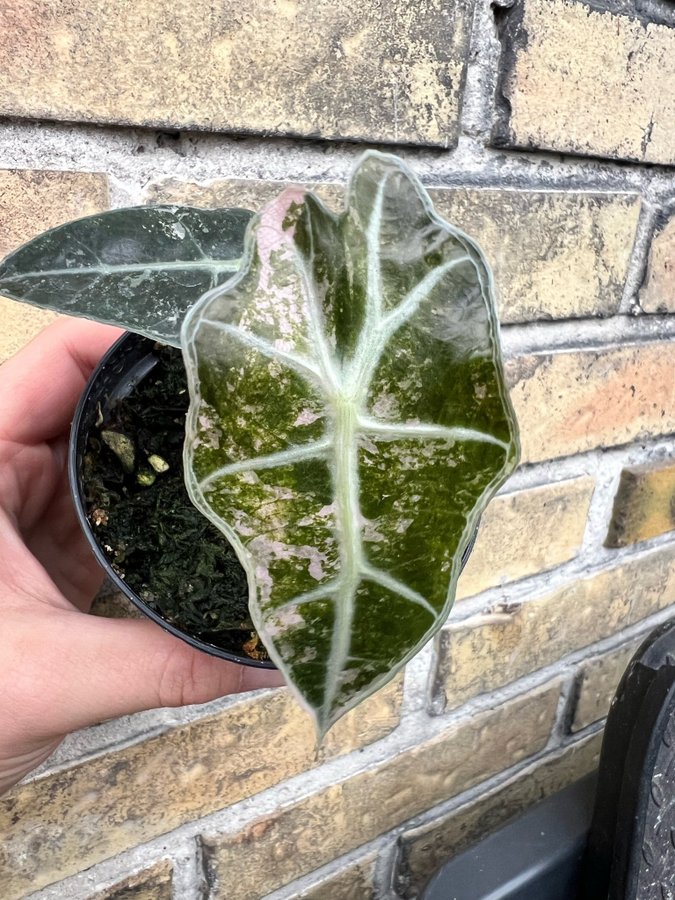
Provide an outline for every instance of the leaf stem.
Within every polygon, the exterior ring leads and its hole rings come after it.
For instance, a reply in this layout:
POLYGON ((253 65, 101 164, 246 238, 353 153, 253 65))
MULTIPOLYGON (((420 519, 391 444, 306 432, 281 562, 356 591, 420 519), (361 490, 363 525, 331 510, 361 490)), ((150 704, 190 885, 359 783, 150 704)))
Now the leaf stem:
POLYGON ((327 667, 327 682, 322 713, 324 723, 329 722, 340 686, 339 680, 349 655, 356 594, 364 562, 363 542, 360 518, 357 433, 358 425, 358 412, 351 398, 342 396, 336 399, 334 410, 334 435, 332 445, 334 461, 335 514, 337 532, 341 535, 340 599, 335 606, 334 638, 327 667))

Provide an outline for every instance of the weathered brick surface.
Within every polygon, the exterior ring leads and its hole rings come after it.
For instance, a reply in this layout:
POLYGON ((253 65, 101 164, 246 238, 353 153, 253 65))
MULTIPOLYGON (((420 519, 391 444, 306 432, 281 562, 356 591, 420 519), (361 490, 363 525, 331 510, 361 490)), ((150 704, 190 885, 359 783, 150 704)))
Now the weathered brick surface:
POLYGON ((500 786, 482 794, 479 798, 429 822, 405 832, 400 838, 396 886, 401 897, 411 900, 418 898, 428 880, 443 863, 494 831, 511 818, 592 771, 597 766, 602 736, 594 735, 567 748, 562 754, 546 758, 523 770, 500 786))
POLYGON ((422 7, 400 0, 384 4, 354 0, 302 3, 291 0, 270 4, 225 0, 215 5, 207 0, 183 4, 126 0, 94 0, 86 5, 63 4, 56 8, 35 0, 0 5, 0 28, 9 51, 0 56, 0 114, 15 116, 215 130, 451 145, 455 142, 473 0, 433 0, 422 7))
POLYGON ((91 900, 172 900, 173 896, 172 881, 172 864, 168 861, 162 861, 150 868, 126 878, 107 889, 99 891, 92 895, 91 900))
POLYGON ((402 685, 399 679, 347 715, 328 736, 320 760, 315 753, 315 736, 309 719, 284 689, 239 702, 219 714, 208 716, 137 744, 19 786, 0 798, 0 880, 3 900, 12 900, 143 842, 263 790, 316 765, 319 761, 360 747, 389 733, 398 724, 402 685))
POLYGON ((41 232, 72 219, 99 212, 107 208, 109 203, 107 176, 100 174, 83 172, 0 169, 0 214, 3 228, 0 232, 0 256, 4 256, 41 232))
POLYGON ((382 763, 274 813, 257 820, 234 837, 207 834, 204 839, 207 870, 215 895, 238 900, 254 900, 358 847, 421 812, 457 794, 506 767, 539 751, 546 744, 555 718, 561 684, 558 680, 497 708, 474 715, 470 720, 455 724, 437 736, 382 763))
POLYGON ((503 52, 500 91, 507 100, 493 135, 498 144, 671 165, 675 162, 675 92, 665 87, 675 81, 675 29, 663 24, 646 23, 625 15, 617 15, 576 0, 520 0, 506 13, 502 29, 503 52))
POLYGON ((675 313, 675 204, 660 220, 651 242, 645 280, 639 295, 640 306, 646 313, 675 313))
POLYGON ((492 266, 499 299, 500 319, 506 323, 543 319, 559 319, 613 314, 618 310, 638 221, 640 202, 634 195, 625 194, 463 189, 431 191, 440 213, 478 241, 492 266))
POLYGON ((675 530, 675 464, 665 464, 660 466, 646 465, 630 467, 622 471, 613 508, 612 516, 606 541, 608 547, 621 547, 675 530))
POLYGON ((586 662, 580 667, 578 691, 570 730, 576 732, 590 725, 606 716, 620 680, 630 660, 642 640, 641 638, 623 647, 586 662))
POLYGON ((498 688, 554 662, 572 652, 591 645, 675 602, 675 548, 668 547, 628 563, 575 582, 537 599, 527 601, 504 610, 496 609, 447 627, 440 634, 435 684, 435 707, 454 708, 472 697, 498 688))
MULTIPOLYGON (((494 272, 501 320, 507 323, 533 320, 608 315, 616 312, 621 298, 639 214, 640 200, 633 194, 585 193, 475 189, 432 189, 430 193, 440 214, 477 240, 485 252, 494 272)), ((146 192, 148 201, 210 207, 235 206, 258 210, 286 186, 283 182, 220 180, 204 184, 169 179, 150 185, 146 192)), ((305 184, 334 209, 342 208, 344 188, 333 184, 305 184)))
POLYGON ((670 434, 675 430, 675 341, 663 341, 601 350, 545 352, 518 357, 507 361, 506 371, 517 416, 520 423, 523 462, 534 462, 586 451, 594 448, 624 444, 640 438, 670 434))
POLYGON ((361 857, 356 861, 345 866, 336 873, 319 880, 310 887, 290 895, 288 900, 376 900, 379 895, 375 883, 375 868, 378 857, 377 852, 369 852, 361 857))
MULTIPOLYGON (((109 203, 107 178, 101 174, 59 171, 28 170, 0 170, 0 258, 43 231, 72 219, 105 210, 109 203)), ((55 314, 17 303, 0 296, 0 363, 15 353, 47 324, 55 318, 55 314)))
POLYGON ((554 484, 516 492, 494 498, 483 515, 476 544, 458 584, 457 599, 473 595, 488 588, 552 568, 575 557, 583 539, 588 510, 594 487, 593 478, 579 477, 554 484))
MULTIPOLYGON (((204 208, 237 207, 258 211, 288 186, 291 182, 253 179, 217 179, 206 183, 185 181, 173 177, 152 182, 145 190, 145 201, 151 204, 178 204, 204 208)), ((343 207, 345 193, 343 184, 301 182, 302 186, 316 194, 333 210, 337 211, 343 207)))

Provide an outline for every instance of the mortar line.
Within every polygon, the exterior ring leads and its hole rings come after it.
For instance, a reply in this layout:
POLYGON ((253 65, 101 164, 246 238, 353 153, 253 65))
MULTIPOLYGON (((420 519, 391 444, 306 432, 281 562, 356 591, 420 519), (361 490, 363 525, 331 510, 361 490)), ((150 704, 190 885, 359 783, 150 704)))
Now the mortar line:
MULTIPOLYGON (((297 896, 298 892, 317 888, 326 880, 350 866, 358 863, 373 852, 384 854, 392 842, 387 833, 384 834, 340 856, 326 864, 263 896, 260 900, 292 900, 297 896)), ((383 886, 384 878, 377 878, 378 886, 383 886)), ((384 896, 378 892, 378 900, 384 900, 384 896)))
MULTIPOLYGON (((364 145, 283 138, 234 138, 230 135, 181 132, 179 153, 156 145, 160 132, 123 127, 97 127, 81 124, 36 123, 9 119, 0 131, 0 163, 1 167, 103 171, 115 178, 115 191, 119 192, 122 184, 129 197, 137 196, 148 183, 163 175, 182 180, 199 180, 240 177, 295 181, 300 180, 344 181, 364 145), (80 145, 76 163, 72 155, 73 140, 80 145)), ((665 167, 638 168, 622 162, 490 148, 464 137, 456 149, 397 147, 397 151, 415 167, 426 183, 471 185, 488 184, 522 187, 537 184, 567 188, 642 190, 651 200, 672 195, 672 173, 665 167), (494 163, 500 162, 498 176, 494 170, 494 163)))
POLYGON ((501 48, 497 35, 490 0, 478 0, 474 6, 468 51, 466 56, 467 68, 459 120, 459 134, 469 141, 473 141, 483 147, 489 144, 492 122, 492 116, 501 48))
POLYGON ((658 207, 643 198, 641 210, 634 242, 630 257, 621 301, 618 308, 618 313, 622 315, 637 315, 642 312, 639 302, 639 293, 645 279, 651 245, 655 230, 658 207))
POLYGON ((530 323, 502 324, 500 329, 503 353, 506 360, 522 355, 531 354, 550 355, 573 351, 606 351, 660 343, 675 336, 675 315, 646 314, 638 317, 622 315, 599 319, 590 318, 566 320, 542 321, 530 323))

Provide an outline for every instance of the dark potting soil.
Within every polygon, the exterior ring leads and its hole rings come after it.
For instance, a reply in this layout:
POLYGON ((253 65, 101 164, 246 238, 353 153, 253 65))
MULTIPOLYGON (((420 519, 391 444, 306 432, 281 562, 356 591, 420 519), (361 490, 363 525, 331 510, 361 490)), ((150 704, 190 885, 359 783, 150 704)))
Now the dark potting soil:
POLYGON ((224 536, 192 505, 184 485, 182 458, 185 420, 189 399, 181 353, 173 348, 156 346, 157 364, 129 396, 113 403, 104 421, 102 415, 92 432, 84 459, 83 480, 88 516, 101 547, 115 571, 144 602, 174 626, 217 647, 258 660, 269 659, 249 617, 247 579, 243 569, 224 536))

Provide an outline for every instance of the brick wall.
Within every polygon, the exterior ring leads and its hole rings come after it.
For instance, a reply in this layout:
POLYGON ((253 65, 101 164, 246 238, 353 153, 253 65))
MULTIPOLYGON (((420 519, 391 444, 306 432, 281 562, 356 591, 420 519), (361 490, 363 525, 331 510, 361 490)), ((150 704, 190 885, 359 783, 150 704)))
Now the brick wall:
MULTIPOLYGON (((363 143, 394 145, 429 185, 440 211, 478 239, 495 269, 510 389, 523 431, 523 465, 487 512, 453 612, 439 639, 416 658, 399 679, 341 721, 316 757, 309 722, 283 690, 225 699, 201 707, 147 712, 73 734, 36 774, 0 800, 0 879, 2 898, 84 898, 364 900, 416 897, 435 866, 522 809, 592 769, 597 758, 604 715, 621 672, 640 637, 675 612, 675 12, 666 0, 432 0, 421 5, 402 0, 182 3, 97 0, 85 5, 0 0, 0 253, 61 221, 111 206, 167 202, 257 206, 288 181, 312 184, 333 204, 363 143)), ((45 324, 49 316, 0 299, 0 358, 5 359, 45 324)))

